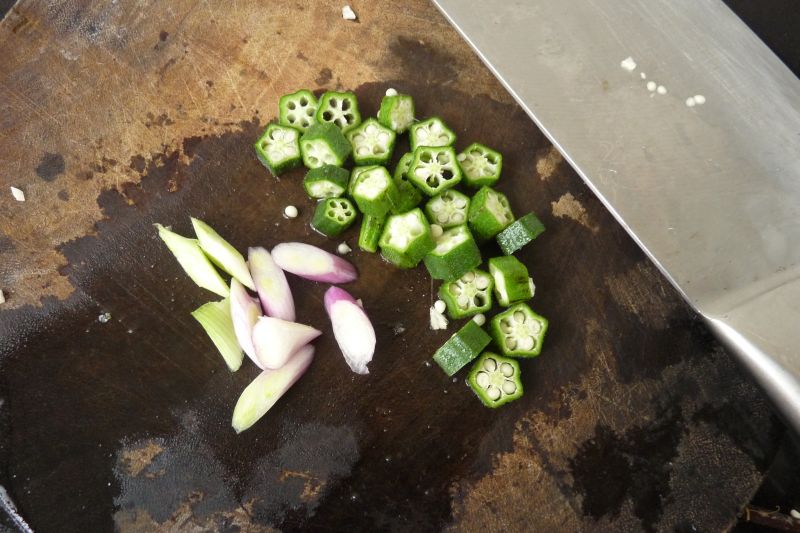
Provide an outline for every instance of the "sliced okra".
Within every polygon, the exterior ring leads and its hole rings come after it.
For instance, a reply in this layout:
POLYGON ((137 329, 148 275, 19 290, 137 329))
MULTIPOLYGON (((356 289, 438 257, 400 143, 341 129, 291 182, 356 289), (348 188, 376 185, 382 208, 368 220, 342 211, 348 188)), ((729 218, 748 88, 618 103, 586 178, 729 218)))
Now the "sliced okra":
POLYGON ((269 125, 256 142, 254 147, 259 160, 275 177, 287 170, 297 167, 301 163, 300 135, 299 131, 291 127, 274 124, 269 125))
POLYGON ((478 325, 474 321, 470 320, 458 331, 452 336, 435 352, 433 359, 445 372, 448 376, 452 376, 462 368, 477 357, 484 350, 491 340, 490 336, 478 325))
POLYGON ((351 146, 338 127, 331 124, 312 124, 300 139, 300 146, 304 163, 307 168, 315 168, 325 165, 343 166, 351 152, 351 146))
POLYGON ((350 92, 326 92, 321 96, 315 117, 317 122, 335 124, 342 132, 346 132, 361 123, 361 117, 359 111, 357 99, 354 93, 350 92))
POLYGON ((497 243, 506 255, 510 255, 522 248, 536 238, 545 231, 545 227, 535 214, 531 212, 519 218, 496 236, 497 243))
POLYGON ((509 203, 505 195, 484 185, 471 199, 468 212, 468 223, 476 239, 480 244, 494 237, 513 222, 514 216, 509 203))
POLYGON ((350 130, 345 134, 351 144, 353 151, 353 159, 356 165, 385 165, 391 157, 396 139, 396 133, 390 129, 381 125, 375 118, 370 118, 350 130))
POLYGON ((430 225, 420 209, 416 208, 406 213, 389 216, 385 224, 379 243, 382 256, 388 261, 401 268, 413 268, 436 246, 431 233, 430 225))
POLYGON ((407 152, 400 158, 396 166, 393 174, 393 178, 397 181, 408 181, 407 173, 411 164, 413 160, 414 154, 413 152, 407 152))
POLYGON ((479 269, 474 269, 465 273, 459 278, 441 285, 439 291, 439 298, 445 302, 449 316, 453 319, 465 318, 490 311, 492 304, 492 293, 494 282, 489 274, 479 269))
POLYGON ((494 281, 494 290, 498 303, 503 306, 508 306, 512 304, 532 298, 535 291, 535 285, 530 277, 526 266, 513 256, 502 256, 489 259, 488 265, 490 273, 494 281))
POLYGON ((279 103, 279 120, 280 124, 294 127, 304 133, 315 121, 315 116, 318 106, 318 102, 315 96, 310 91, 303 89, 291 94, 288 94, 281 97, 279 103))
POLYGON ((375 166, 361 172, 357 177, 352 196, 361 212, 372 216, 381 217, 386 216, 398 200, 398 192, 397 187, 387 170, 381 166, 375 166))
POLYGON ((414 156, 407 172, 408 179, 424 193, 429 196, 434 196, 458 184, 462 178, 461 170, 456 161, 455 152, 451 146, 441 147, 432 147, 420 146, 414 152, 414 156))
POLYGON ((357 213, 351 201, 346 198, 328 198, 318 202, 315 212, 312 218, 311 225, 313 229, 329 237, 334 237, 339 235, 352 225, 355 220, 357 213))
POLYGON ((415 186, 408 181, 407 172, 410 164, 413 159, 413 152, 406 152, 400 159, 394 171, 393 178, 397 186, 399 194, 398 202, 393 209, 393 213, 398 214, 406 212, 418 206, 422 200, 422 196, 415 186))
POLYGON ((457 191, 451 189, 445 191, 429 200, 425 207, 425 211, 429 219, 432 224, 437 224, 446 229, 452 227, 467 223, 467 217, 470 200, 467 196, 457 191))
POLYGON ((368 215, 364 215, 362 221, 359 236, 358 245, 362 250, 373 253, 377 251, 378 245, 386 219, 383 217, 376 217, 368 215))
POLYGON ((455 133, 449 128, 445 124, 439 117, 433 117, 424 121, 411 125, 409 129, 411 149, 414 150, 418 147, 423 146, 433 147, 450 146, 454 144, 456 139, 455 133))
POLYGON ((486 351, 474 364, 467 379, 469 385, 485 406, 492 408, 496 408, 519 398, 523 395, 523 389, 519 364, 516 360, 505 357, 486 351))
POLYGON ((413 122, 415 110, 413 98, 409 95, 402 94, 384 95, 378 114, 378 119, 380 123, 398 133, 402 133, 406 131, 413 122))
POLYGON ((317 199, 338 197, 343 195, 347 189, 350 177, 350 173, 346 169, 332 165, 323 165, 323 166, 311 169, 307 173, 303 181, 304 187, 309 197, 317 199))
POLYGON ((424 262, 432 278, 450 281, 477 267, 482 261, 480 251, 466 225, 460 225, 444 231, 441 236, 435 239, 435 248, 424 257, 424 262))
POLYGON ((350 179, 348 185, 348 196, 352 197, 353 193, 353 189, 356 183, 359 176, 363 171, 368 170, 377 166, 378 165, 368 165, 366 166, 354 166, 351 172, 350 179))
POLYGON ((534 357, 540 354, 546 332, 548 328, 548 320, 532 311, 526 303, 520 303, 495 316, 491 321, 490 330, 496 344, 505 355, 516 357, 534 357))
POLYGON ((490 186, 497 182, 500 176, 502 168, 502 155, 498 152, 487 147, 479 143, 474 143, 457 155, 457 159, 464 175, 464 181, 466 185, 477 188, 484 186, 490 186))

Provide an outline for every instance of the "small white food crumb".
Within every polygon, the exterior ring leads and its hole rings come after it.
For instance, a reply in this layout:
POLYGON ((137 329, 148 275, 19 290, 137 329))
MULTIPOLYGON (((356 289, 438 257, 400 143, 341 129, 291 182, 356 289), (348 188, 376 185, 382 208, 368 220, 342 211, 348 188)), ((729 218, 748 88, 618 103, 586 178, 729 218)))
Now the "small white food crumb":
POLYGON ((442 330, 447 329, 448 325, 447 318, 441 313, 436 310, 434 306, 431 306, 430 311, 430 328, 433 330, 442 330))
POLYGON ((342 18, 346 20, 350 20, 353 21, 357 19, 357 15, 356 14, 349 5, 345 5, 342 9, 342 18))
POLYGON ((439 237, 443 234, 443 229, 440 225, 436 224, 431 224, 431 229, 432 237, 435 239, 439 237))
POLYGON ((110 312, 106 312, 98 316, 98 320, 99 322, 104 324, 110 321, 110 320, 112 316, 110 312))
POLYGON ((23 202, 25 201, 25 196, 24 192, 20 189, 16 187, 11 186, 10 188, 12 196, 13 196, 16 201, 23 202))
POLYGON ((696 105, 696 101, 694 97, 690 97, 686 99, 685 104, 688 107, 693 107, 696 105))
POLYGON ((394 88, 390 88, 386 90, 385 95, 388 96, 397 96, 398 94, 397 90, 394 89, 394 88))
POLYGON ((284 211, 284 215, 288 218, 295 218, 297 217, 299 213, 297 208, 293 205, 289 205, 285 207, 284 211))
POLYGON ((649 91, 652 91, 650 92, 656 91, 657 87, 657 84, 653 81, 649 81, 646 86, 649 91))
POLYGON ((637 65, 635 61, 632 57, 627 57, 626 59, 622 60, 620 64, 621 68, 622 68, 627 71, 630 72, 634 71, 636 69, 637 65))
POLYGON ((660 84, 657 88, 657 93, 661 95, 663 95, 667 94, 667 89, 665 86, 661 85, 660 84))
POLYGON ((444 301, 440 300, 437 300, 434 304, 434 306, 435 310, 439 313, 444 313, 446 309, 446 305, 444 301))
POLYGON ((352 250, 347 244, 346 242, 343 242, 339 244, 337 248, 337 252, 341 255, 345 255, 351 252, 352 250))
POLYGON ((477 325, 482 326, 486 323, 486 318, 484 314, 480 313, 476 314, 473 318, 473 320, 477 325))
POLYGON ((647 79, 646 73, 642 72, 640 74, 641 79, 643 80, 647 79))
POLYGON ((5 299, 4 294, 2 290, 0 290, 0 304, 5 303, 5 299))
POLYGON ((695 102, 699 105, 703 105, 706 101, 706 98, 702 95, 698 94, 693 97, 695 102))
POLYGON ((790 516, 795 519, 800 519, 800 512, 799 512, 795 509, 791 509, 790 512, 790 516))

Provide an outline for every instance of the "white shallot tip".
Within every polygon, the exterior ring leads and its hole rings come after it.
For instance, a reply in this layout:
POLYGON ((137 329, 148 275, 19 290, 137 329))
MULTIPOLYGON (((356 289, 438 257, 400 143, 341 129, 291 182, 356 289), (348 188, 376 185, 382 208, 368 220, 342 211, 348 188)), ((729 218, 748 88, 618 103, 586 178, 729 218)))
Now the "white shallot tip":
POLYGON ((483 326, 486 322, 486 318, 484 314, 480 313, 478 314, 477 314, 473 317, 473 321, 479 326, 483 326))
POLYGON ((337 248, 337 252, 341 255, 345 255, 351 252, 352 250, 346 242, 343 242, 339 244, 337 248))
POLYGON ((354 21, 357 19, 357 15, 349 5, 345 5, 342 9, 342 18, 345 20, 349 20, 354 21))
POLYGON ((284 211, 284 215, 288 218, 292 219, 297 217, 299 213, 298 208, 292 205, 289 205, 285 207, 284 211))
POLYGON ((10 188, 12 196, 13 196, 16 201, 20 202, 24 202, 25 200, 25 196, 24 192, 20 189, 16 187, 11 186, 10 188))

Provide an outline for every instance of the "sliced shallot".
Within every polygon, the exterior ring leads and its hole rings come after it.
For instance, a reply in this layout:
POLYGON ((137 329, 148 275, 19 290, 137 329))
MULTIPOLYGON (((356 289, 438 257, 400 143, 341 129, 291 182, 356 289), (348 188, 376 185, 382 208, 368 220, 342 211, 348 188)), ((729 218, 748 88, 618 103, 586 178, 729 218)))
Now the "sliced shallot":
POLYGON ((232 278, 230 288, 231 316, 236 337, 239 344, 242 349, 256 364, 260 366, 258 361, 255 355, 255 351, 252 340, 252 332, 253 328, 261 314, 261 309, 258 301, 251 297, 244 287, 236 278, 232 278))
POLYGON ((272 317, 261 316, 253 328, 252 338, 258 366, 264 369, 276 369, 282 367, 297 350, 319 336, 321 332, 313 327, 272 317))
POLYGON ((376 339, 374 329, 367 315, 355 299, 346 291, 340 288, 331 286, 326 292, 324 298, 324 304, 331 321, 334 335, 347 363, 353 372, 360 374, 368 374, 367 364, 372 360, 375 351, 376 339))
POLYGON ((328 283, 345 283, 353 281, 359 277, 356 268, 348 261, 314 246, 303 243, 292 242, 276 245, 272 251, 272 257, 277 265, 286 271, 310 280, 328 283))
POLYGON ((249 248, 248 255, 248 262, 255 286, 265 313, 269 316, 292 322, 296 319, 294 302, 291 291, 284 272, 274 261, 268 250, 262 247, 249 248))
POLYGON ((299 349, 281 368, 274 370, 265 370, 246 387, 240 396, 235 406, 232 418, 232 425, 237 434, 249 428, 271 409, 282 396, 305 372, 313 359, 314 348, 311 344, 299 349))

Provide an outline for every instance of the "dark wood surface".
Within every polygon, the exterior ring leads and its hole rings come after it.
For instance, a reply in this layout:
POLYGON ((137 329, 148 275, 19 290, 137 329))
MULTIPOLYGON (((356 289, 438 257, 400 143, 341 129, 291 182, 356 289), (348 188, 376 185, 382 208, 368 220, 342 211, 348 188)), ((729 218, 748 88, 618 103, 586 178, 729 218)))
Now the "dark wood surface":
MULTIPOLYGON (((19 2, 0 25, 0 233, 0 286, 7 295, 0 313, 0 480, 36 531, 281 530, 436 530, 690 530, 714 531, 730 527, 760 484, 785 432, 760 393, 432 6, 424 2, 355 4, 359 23, 342 21, 339 2, 111 3, 89 1, 57 4, 19 2), (534 209, 548 231, 521 254, 538 285, 533 307, 551 320, 543 356, 522 363, 525 397, 497 411, 484 409, 458 376, 454 383, 428 360, 449 333, 427 330, 427 311, 435 290, 424 270, 398 271, 371 254, 353 253, 362 277, 349 288, 362 299, 376 325, 379 346, 368 377, 352 375, 337 350, 320 301, 326 287, 292 278, 300 319, 324 330, 311 370, 255 428, 237 437, 229 427, 232 407, 242 388, 258 373, 250 363, 231 375, 188 312, 214 296, 192 285, 154 234, 153 221, 189 232, 188 215, 204 218, 239 248, 301 239, 333 250, 336 244, 308 231, 311 202, 302 195, 299 170, 275 181, 256 161, 250 145, 276 112, 277 97, 301 87, 355 89, 365 115, 372 114, 388 86, 415 95, 419 115, 440 114, 459 134, 458 148, 478 139, 505 153, 503 189, 518 214, 534 209), (7 192, 11 184, 26 190, 27 202, 16 203, 7 192), (280 217, 289 202, 301 208, 296 221, 280 217), (106 311, 113 317, 104 325, 97 318, 106 311)), ((355 231, 343 237, 355 248, 355 231)))

